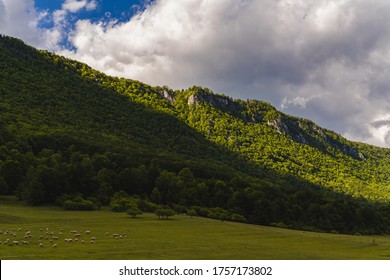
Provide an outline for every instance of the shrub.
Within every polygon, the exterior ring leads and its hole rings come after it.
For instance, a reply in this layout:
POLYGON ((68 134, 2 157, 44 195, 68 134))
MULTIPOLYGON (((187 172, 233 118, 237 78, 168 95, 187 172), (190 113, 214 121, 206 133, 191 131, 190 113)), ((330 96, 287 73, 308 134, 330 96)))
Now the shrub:
POLYGON ((138 215, 144 214, 143 213, 136 205, 132 205, 127 211, 127 214, 131 216, 133 218, 134 218, 138 215))
POLYGON ((155 213, 158 217, 160 219, 168 219, 170 217, 175 215, 175 212, 167 206, 162 206, 162 207, 156 210, 155 213))
POLYGON ((66 200, 63 204, 63 208, 66 210, 87 211, 97 210, 97 207, 92 201, 83 199, 78 197, 79 198, 77 198, 73 200, 66 200))

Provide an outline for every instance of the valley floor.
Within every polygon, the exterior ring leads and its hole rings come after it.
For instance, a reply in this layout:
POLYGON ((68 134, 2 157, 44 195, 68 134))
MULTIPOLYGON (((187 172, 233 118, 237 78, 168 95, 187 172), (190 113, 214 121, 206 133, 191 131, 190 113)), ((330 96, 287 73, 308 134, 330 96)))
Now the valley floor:
POLYGON ((99 260, 134 259, 194 259, 198 260, 211 259, 269 259, 273 260, 296 259, 314 260, 319 259, 390 259, 390 236, 356 236, 316 233, 220 221, 196 217, 176 216, 168 220, 160 220, 153 214, 144 214, 134 220, 124 213, 115 213, 107 209, 90 212, 65 211, 52 206, 28 207, 10 197, 0 197, 0 260, 21 259, 34 259, 38 260, 55 259, 95 259, 99 260), (80 236, 69 233, 76 230, 80 236), (24 237, 29 234, 33 237, 24 237))

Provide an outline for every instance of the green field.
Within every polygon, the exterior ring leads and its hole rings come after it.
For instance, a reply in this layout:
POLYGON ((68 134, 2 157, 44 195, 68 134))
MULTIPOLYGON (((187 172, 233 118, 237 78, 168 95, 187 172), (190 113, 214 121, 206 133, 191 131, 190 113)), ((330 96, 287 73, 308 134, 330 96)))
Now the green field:
POLYGON ((160 220, 153 214, 144 214, 135 220, 123 213, 115 213, 107 209, 91 212, 75 212, 65 211, 55 207, 28 207, 10 197, 0 197, 0 242, 0 260, 19 259, 100 259, 104 260, 117 259, 278 259, 390 259, 390 236, 354 236, 306 232, 228 222, 224 222, 203 218, 183 216, 175 216, 169 220, 160 220), (27 230, 33 237, 27 237, 28 245, 22 244, 27 230), (81 234, 76 242, 70 231, 76 231, 81 234), (90 243, 91 237, 96 237, 95 244, 90 243), (18 241, 20 245, 8 245, 14 241, 18 241), (72 239, 72 242, 65 242, 64 239, 72 239), (112 236, 118 233, 118 239, 112 236), (55 235, 58 240, 52 240, 55 235), (84 232, 91 231, 90 235, 84 232), (8 244, 4 244, 8 238, 8 244))

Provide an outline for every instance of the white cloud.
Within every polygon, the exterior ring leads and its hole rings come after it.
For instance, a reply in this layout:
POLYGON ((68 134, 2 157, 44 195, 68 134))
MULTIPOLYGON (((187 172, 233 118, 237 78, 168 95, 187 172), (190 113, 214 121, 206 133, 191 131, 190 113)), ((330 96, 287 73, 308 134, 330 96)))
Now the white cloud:
POLYGON ((48 10, 42 10, 42 11, 35 9, 35 0, 0 0, 0 33, 16 37, 22 39, 27 43, 35 46, 39 48, 48 49, 54 51, 58 51, 62 49, 60 42, 66 38, 71 30, 68 20, 68 15, 74 13, 78 12, 84 8, 88 11, 96 9, 98 4, 97 0, 83 0, 79 1, 75 0, 66 0, 62 5, 61 9, 49 12, 48 10), (39 25, 43 22, 53 22, 53 28, 44 28, 39 25))
POLYGON ((85 9, 89 11, 93 10, 97 8, 97 4, 96 0, 66 0, 62 5, 62 10, 72 12, 70 13, 75 13, 85 8, 85 9))
POLYGON ((0 33, 22 38, 31 44, 37 46, 41 46, 40 40, 44 34, 38 27, 39 19, 43 16, 35 9, 33 0, 0 0, 0 33))

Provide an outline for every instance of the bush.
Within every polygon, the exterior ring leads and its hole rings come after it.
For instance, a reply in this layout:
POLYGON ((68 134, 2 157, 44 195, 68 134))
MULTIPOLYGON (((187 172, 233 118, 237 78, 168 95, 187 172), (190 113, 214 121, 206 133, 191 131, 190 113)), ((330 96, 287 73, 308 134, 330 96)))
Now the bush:
POLYGON ((247 221, 245 217, 243 215, 237 214, 232 214, 230 219, 231 221, 240 222, 245 222, 247 221))
POLYGON ((137 201, 135 198, 131 198, 128 194, 122 191, 114 194, 114 195, 110 202, 111 210, 115 212, 126 212, 134 203, 135 205, 137 201))
POLYGON ((288 226, 282 222, 278 222, 276 223, 271 223, 271 226, 281 228, 288 228, 288 226))
POLYGON ((143 213, 136 205, 132 205, 127 211, 127 214, 131 216, 133 218, 134 218, 138 215, 144 214, 143 213))
POLYGON ((83 199, 81 198, 77 198, 74 200, 67 200, 63 203, 63 207, 65 210, 82 211, 90 211, 97 210, 97 207, 92 201, 83 199))
POLYGON ((175 215, 175 212, 173 210, 166 206, 162 206, 162 207, 156 210, 155 213, 158 217, 160 219, 168 219, 170 217, 175 215))
POLYGON ((154 213, 158 208, 158 206, 154 203, 147 200, 139 200, 138 203, 138 207, 141 211, 146 212, 154 213))

